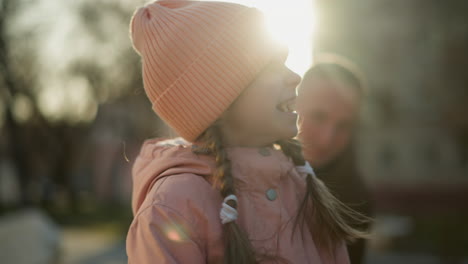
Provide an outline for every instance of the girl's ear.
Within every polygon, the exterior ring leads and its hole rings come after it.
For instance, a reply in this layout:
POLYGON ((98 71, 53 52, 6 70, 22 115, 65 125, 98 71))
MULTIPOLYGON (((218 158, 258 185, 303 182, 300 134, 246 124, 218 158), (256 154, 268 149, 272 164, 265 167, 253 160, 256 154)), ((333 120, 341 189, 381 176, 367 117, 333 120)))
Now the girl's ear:
POLYGON ((230 137, 230 131, 232 130, 229 123, 229 117, 231 113, 231 107, 230 107, 224 111, 220 117, 216 121, 216 122, 212 125, 217 127, 218 134, 219 133, 220 133, 222 141, 222 145, 226 145, 227 144, 230 137))

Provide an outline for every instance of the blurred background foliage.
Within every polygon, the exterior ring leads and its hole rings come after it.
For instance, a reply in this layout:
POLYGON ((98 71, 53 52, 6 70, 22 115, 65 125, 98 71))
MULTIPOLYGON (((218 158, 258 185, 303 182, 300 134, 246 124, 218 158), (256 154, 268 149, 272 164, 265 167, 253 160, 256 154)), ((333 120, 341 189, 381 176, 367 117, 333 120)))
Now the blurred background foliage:
POLYGON ((15 176, 5 181, 2 201, 0 208, 1 212, 25 206, 38 205, 54 213, 65 211, 83 212, 102 203, 124 204, 128 206, 130 188, 129 165, 138 150, 138 145, 143 139, 160 134, 162 130, 160 121, 153 113, 142 88, 139 58, 132 49, 127 29, 130 16, 136 3, 128 1, 56 1, 2 0, 0 7, 0 81, 1 85, 0 110, 0 157, 4 170, 15 176))

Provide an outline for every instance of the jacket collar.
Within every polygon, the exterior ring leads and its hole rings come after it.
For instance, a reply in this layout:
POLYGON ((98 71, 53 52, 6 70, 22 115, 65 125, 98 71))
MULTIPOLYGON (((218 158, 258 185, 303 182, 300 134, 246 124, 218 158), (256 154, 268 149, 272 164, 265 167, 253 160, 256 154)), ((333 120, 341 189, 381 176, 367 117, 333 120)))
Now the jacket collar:
POLYGON ((252 190, 258 190, 263 191, 269 188, 277 188, 282 178, 288 175, 290 171, 294 169, 294 166, 291 160, 283 154, 283 152, 272 147, 255 148, 241 147, 232 147, 227 148, 228 156, 231 160, 232 172, 237 181, 237 188, 252 190))

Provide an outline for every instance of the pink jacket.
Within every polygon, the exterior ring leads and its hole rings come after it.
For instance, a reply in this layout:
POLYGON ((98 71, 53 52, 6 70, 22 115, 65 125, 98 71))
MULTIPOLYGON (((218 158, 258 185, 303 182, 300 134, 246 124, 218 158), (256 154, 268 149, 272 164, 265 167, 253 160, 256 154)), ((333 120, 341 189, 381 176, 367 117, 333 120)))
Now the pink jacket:
MULTIPOLYGON (((222 263, 224 247, 222 237, 222 226, 219 214, 223 200, 218 190, 212 187, 210 177, 214 164, 213 157, 192 154, 190 143, 177 143, 155 139, 146 141, 133 167, 133 178, 134 182, 132 203, 134 218, 127 236, 127 251, 129 264, 170 263, 222 263)), ((232 163, 232 172, 237 182, 238 211, 239 215, 237 222, 247 233, 252 242, 256 252, 274 255, 293 263, 312 263, 316 264, 349 263, 347 252, 344 244, 337 249, 334 256, 318 251, 309 232, 293 232, 294 218, 305 189, 304 175, 299 174, 292 163, 281 151, 270 148, 236 148, 228 148, 228 154, 232 163)))

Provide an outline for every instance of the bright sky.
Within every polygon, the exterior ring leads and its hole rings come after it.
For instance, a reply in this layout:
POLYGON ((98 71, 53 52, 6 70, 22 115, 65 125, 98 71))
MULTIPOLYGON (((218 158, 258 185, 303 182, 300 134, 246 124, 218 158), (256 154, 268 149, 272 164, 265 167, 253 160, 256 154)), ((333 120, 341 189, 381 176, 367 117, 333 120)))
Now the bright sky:
POLYGON ((265 15, 270 29, 275 37, 280 41, 288 45, 289 49, 289 56, 286 65, 294 71, 301 75, 311 66, 312 60, 312 37, 314 29, 315 20, 314 11, 314 0, 290 0, 286 1, 266 0, 222 0, 228 2, 232 2, 255 7, 261 10, 265 15))

